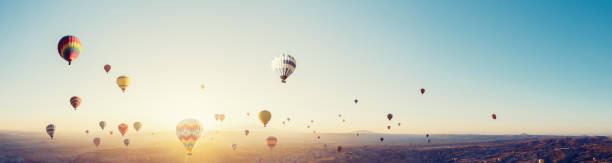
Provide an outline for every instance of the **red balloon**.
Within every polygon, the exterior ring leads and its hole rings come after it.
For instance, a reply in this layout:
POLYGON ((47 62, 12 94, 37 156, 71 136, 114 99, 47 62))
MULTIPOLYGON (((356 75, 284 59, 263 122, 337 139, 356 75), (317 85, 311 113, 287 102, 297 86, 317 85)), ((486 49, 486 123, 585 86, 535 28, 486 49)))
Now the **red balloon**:
POLYGON ((129 126, 127 124, 123 123, 121 123, 118 127, 119 130, 123 137, 123 134, 124 136, 127 131, 129 126))
POLYGON ((425 93, 425 89, 423 88, 420 89, 421 94, 424 94, 425 93))
POLYGON ((495 119, 497 118, 496 115, 497 114, 493 114, 491 115, 492 119, 496 120, 495 119))
POLYGON ((111 66, 109 64, 105 64, 107 65, 104 65, 104 69, 108 75, 109 70, 110 72, 111 66))

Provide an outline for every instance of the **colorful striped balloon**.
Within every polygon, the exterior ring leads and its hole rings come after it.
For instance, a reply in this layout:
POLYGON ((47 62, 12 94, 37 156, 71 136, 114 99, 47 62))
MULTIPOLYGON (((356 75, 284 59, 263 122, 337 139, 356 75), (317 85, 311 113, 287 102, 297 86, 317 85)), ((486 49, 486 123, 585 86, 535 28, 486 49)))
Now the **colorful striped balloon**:
POLYGON ((54 124, 50 124, 46 126, 46 131, 48 135, 49 135, 52 140, 54 136, 55 126, 54 124))
POLYGON ((176 133, 177 137, 181 142, 187 151, 188 155, 192 155, 192 151, 195 147, 201 135, 202 128, 201 125, 198 120, 192 119, 186 119, 182 121, 177 124, 176 129, 176 133))
POLYGON ((69 62, 69 66, 70 65, 72 61, 76 60, 79 55, 81 51, 81 44, 80 40, 76 37, 74 36, 68 35, 66 36, 65 36, 59 41, 58 46, 58 52, 63 59, 69 62))
POLYGON ((269 136, 266 140, 267 145, 271 150, 276 146, 277 142, 278 142, 276 137, 272 136, 269 136))
POLYGON ((282 83, 286 83, 286 79, 295 71, 296 65, 296 60, 291 55, 285 54, 283 54, 279 56, 274 58, 271 65, 272 69, 279 74, 282 81, 282 83))
POLYGON ((74 109, 74 110, 78 110, 77 109, 80 105, 82 101, 82 99, 81 98, 77 96, 74 96, 70 98, 70 103, 74 109))
POLYGON ((117 77, 117 84, 120 89, 125 93, 125 91, 130 84, 131 82, 130 78, 124 75, 117 77))

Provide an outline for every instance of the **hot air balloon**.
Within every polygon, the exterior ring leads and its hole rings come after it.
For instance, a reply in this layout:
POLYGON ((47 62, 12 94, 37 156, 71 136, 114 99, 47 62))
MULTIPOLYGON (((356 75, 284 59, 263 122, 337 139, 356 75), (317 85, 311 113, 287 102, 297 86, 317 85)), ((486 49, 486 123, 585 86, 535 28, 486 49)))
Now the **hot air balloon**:
POLYGON ((124 143, 125 146, 128 146, 130 144, 130 140, 128 139, 124 139, 123 143, 124 143))
POLYGON ((296 67, 296 60, 290 55, 286 54, 282 54, 274 59, 272 62, 271 66, 273 70, 279 74, 282 81, 282 83, 286 83, 286 79, 295 71, 296 67))
POLYGON ((203 84, 201 84, 201 89, 204 90, 205 89, 205 85, 203 84))
POLYGON ((427 143, 430 144, 431 142, 431 140, 429 139, 427 139, 427 143))
POLYGON ((109 70, 110 72, 111 66, 109 64, 105 64, 107 65, 104 65, 104 69, 107 74, 108 74, 109 70))
POLYGON ((426 138, 429 138, 429 134, 426 134, 426 138))
POLYGON ((320 139, 320 136, 317 136, 317 139, 320 139))
POLYGON ((324 144, 324 146, 326 149, 328 145, 326 144, 324 144))
POLYGON ((71 97, 69 101, 72 106, 75 109, 73 110, 77 110, 77 109, 80 105, 82 101, 82 99, 81 98, 77 96, 72 96, 74 97, 71 97))
POLYGON ((215 114, 214 116, 216 121, 218 121, 220 116, 219 114, 215 114))
POLYGON ((232 144, 232 149, 235 151, 237 148, 237 144, 232 144))
POLYGON ((359 136, 361 134, 357 133, 356 132, 356 136, 359 136))
POLYGON ((391 125, 388 125, 387 128, 389 131, 391 127, 391 125))
POLYGON ((117 77, 117 84, 120 89, 125 93, 126 88, 127 89, 131 82, 130 78, 124 75, 117 77))
POLYGON ((48 135, 49 135, 52 140, 53 140, 55 128, 55 125, 54 124, 50 124, 46 126, 46 131, 48 135))
POLYGON ((101 141, 99 137, 95 137, 93 140, 94 145, 97 147, 99 146, 101 141))
POLYGON ((85 130, 85 133, 88 134, 89 132, 89 130, 85 130))
POLYGON ((99 125, 103 131, 104 127, 105 129, 106 123, 105 121, 104 121, 100 121, 99 124, 99 125))
POLYGON ((112 135, 113 135, 113 131, 109 131, 109 134, 112 135))
POLYGON ((201 129, 201 125, 198 120, 192 119, 186 119, 182 121, 176 126, 176 134, 178 138, 181 142, 187 151, 188 155, 192 155, 192 151, 195 147, 201 135, 202 127, 201 129))
POLYGON ((266 138, 266 141, 267 145, 271 150, 276 146, 277 142, 277 138, 273 136, 270 136, 266 138))
POLYGON ((222 123, 223 122, 225 118, 225 115, 224 114, 220 114, 219 119, 222 123))
POLYGON ((493 114, 491 115, 492 119, 496 120, 497 116, 496 118, 496 114, 493 114))
POLYGON ((264 110, 259 113, 259 117, 260 121, 264 124, 264 127, 266 127, 271 118, 271 113, 269 111, 265 110, 264 110))
POLYGON ((250 113, 248 112, 245 114, 248 116, 250 116, 250 113))
POLYGON ((425 93, 425 89, 423 88, 421 88, 420 91, 422 95, 425 93))
POLYGON ((344 119, 342 119, 342 122, 345 123, 347 121, 344 119))
POLYGON ((310 128, 310 125, 308 125, 307 128, 310 128))
POLYGON ((248 136, 250 132, 249 130, 245 130, 244 133, 245 131, 245 136, 248 136))
POLYGON ((342 146, 337 146, 337 152, 341 152, 342 150, 342 146))
POLYGON ((354 99, 354 103, 357 104, 358 103, 358 99, 354 99))
POLYGON ((128 125, 124 123, 121 123, 118 127, 119 130, 122 135, 123 136, 124 136, 128 129, 128 125))
POLYGON ((285 125, 287 123, 284 121, 282 121, 282 124, 285 125))
POLYGON ((338 117, 341 117, 342 115, 343 114, 338 114, 338 117))
POLYGON ((142 123, 140 122, 135 122, 133 125, 133 126, 136 131, 140 131, 138 130, 142 127, 142 123))
POLYGON ((390 113, 388 114, 387 115, 387 119, 390 121, 393 117, 394 116, 390 113))
POLYGON ((313 130, 313 134, 316 133, 316 130, 313 130))
POLYGON ((70 65, 72 61, 76 60, 79 55, 81 51, 81 44, 80 40, 76 37, 74 36, 69 35, 62 37, 58 44, 58 52, 63 59, 69 62, 69 66, 70 65))
POLYGON ((380 141, 383 142, 384 140, 384 138, 382 137, 380 137, 380 141))
POLYGON ((310 120, 311 123, 314 123, 314 120, 310 120))

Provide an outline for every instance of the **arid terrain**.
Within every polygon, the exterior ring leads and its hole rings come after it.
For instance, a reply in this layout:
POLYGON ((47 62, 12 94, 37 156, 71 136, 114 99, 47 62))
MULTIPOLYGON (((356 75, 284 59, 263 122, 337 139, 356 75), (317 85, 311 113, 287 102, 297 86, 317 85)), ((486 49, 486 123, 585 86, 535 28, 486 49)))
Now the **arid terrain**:
POLYGON ((5 131, 0 133, 0 162, 486 162, 536 162, 539 158, 549 162, 612 162, 612 137, 582 136, 578 137, 560 136, 504 135, 431 135, 432 143, 427 145, 424 135, 383 134, 363 132, 359 137, 354 134, 318 134, 296 133, 279 136, 278 146, 272 150, 267 148, 263 139, 267 133, 257 133, 247 136, 241 135, 237 132, 208 133, 199 143, 192 156, 187 156, 181 146, 172 133, 144 134, 133 134, 130 138, 132 143, 127 147, 122 144, 123 137, 119 135, 105 135, 97 136, 93 133, 69 137, 61 137, 51 140, 40 133, 18 133, 5 131), (95 147, 90 137, 102 137, 102 142, 99 147, 95 147), (237 150, 233 151, 230 144, 238 144, 237 150), (321 140, 316 140, 314 135, 322 136, 321 140), (381 136, 386 138, 384 142, 378 141, 381 136), (337 146, 342 146, 342 151, 337 152, 337 146))

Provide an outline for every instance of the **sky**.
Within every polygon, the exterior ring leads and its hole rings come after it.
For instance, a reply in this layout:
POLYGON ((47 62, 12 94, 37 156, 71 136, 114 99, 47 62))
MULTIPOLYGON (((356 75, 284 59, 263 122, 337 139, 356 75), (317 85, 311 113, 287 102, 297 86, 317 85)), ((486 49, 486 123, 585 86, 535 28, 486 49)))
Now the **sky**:
POLYGON ((612 135, 612 71, 612 29, 612 1, 478 1, 390 1, 338 0, 278 1, 76 1, 0 1, 0 77, 0 130, 37 131, 43 133, 46 124, 55 123, 58 131, 78 132, 97 129, 98 121, 105 120, 112 129, 120 123, 143 122, 143 130, 155 132, 174 131, 176 124, 186 118, 197 118, 206 130, 274 130, 280 132, 349 132, 360 130, 387 133, 507 134, 612 135), (57 43, 64 35, 76 35, 83 45, 82 54, 69 66, 57 53, 57 43), (284 85, 269 66, 273 58, 284 53, 293 55, 297 61, 297 69, 284 85), (127 75, 133 80, 126 93, 122 93, 114 81, 121 75, 127 75), (272 112, 272 120, 266 129, 256 118, 257 112, 265 109, 272 112), (71 96, 80 96, 84 101, 76 112, 71 107, 69 101, 71 96), (216 122, 213 117, 219 112, 228 116, 223 123, 216 122), (113 66, 108 75, 102 70, 105 63, 113 66), (293 118, 286 126, 280 123, 287 117, 293 118), (386 118, 387 112, 395 116, 390 122, 386 118), (311 119, 315 121, 310 129, 305 127, 311 119), (424 87, 427 91, 423 96, 417 91, 424 87), (490 118, 492 113, 497 114, 497 121, 490 118), (340 112, 347 123, 337 117, 340 112), (386 129, 387 124, 394 124, 391 130, 386 129))

